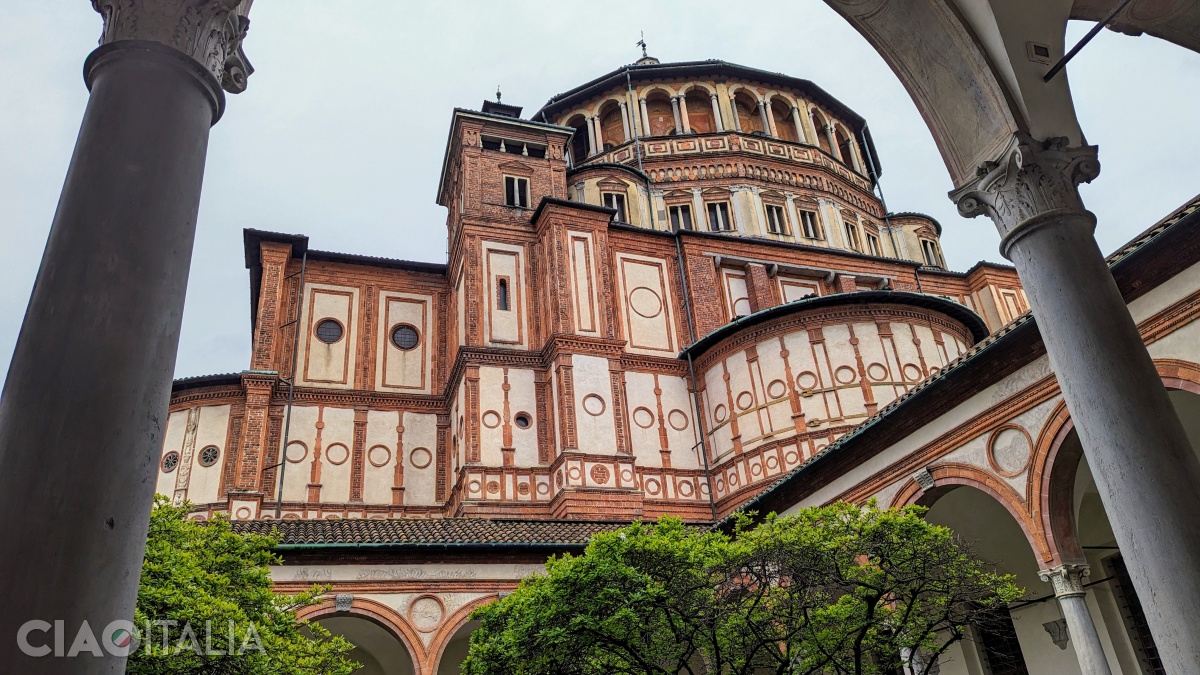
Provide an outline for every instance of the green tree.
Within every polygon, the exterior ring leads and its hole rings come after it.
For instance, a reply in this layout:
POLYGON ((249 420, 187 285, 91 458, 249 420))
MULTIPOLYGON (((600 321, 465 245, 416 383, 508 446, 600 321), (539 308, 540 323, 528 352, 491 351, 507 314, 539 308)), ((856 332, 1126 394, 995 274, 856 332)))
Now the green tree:
POLYGON ((802 674, 874 675, 892 672, 903 664, 922 675, 951 644, 963 639, 965 627, 992 620, 996 610, 1022 595, 1010 577, 996 574, 948 529, 924 522, 920 507, 892 510, 837 504, 803 511, 792 517, 768 517, 756 528, 744 517, 731 534, 693 529, 670 517, 594 537, 583 555, 550 559, 545 574, 526 579, 512 595, 474 612, 481 624, 473 634, 464 672, 473 675, 629 674, 726 673, 733 675, 802 674))
POLYGON ((273 550, 278 541, 270 537, 236 534, 224 518, 201 523, 187 519, 188 505, 173 508, 165 497, 157 496, 152 514, 136 609, 135 624, 141 631, 141 643, 128 659, 127 672, 134 675, 349 675, 361 666, 346 658, 353 645, 340 636, 333 636, 320 626, 297 621, 295 609, 316 603, 327 589, 318 587, 294 596, 274 593, 267 566, 280 563, 273 550))

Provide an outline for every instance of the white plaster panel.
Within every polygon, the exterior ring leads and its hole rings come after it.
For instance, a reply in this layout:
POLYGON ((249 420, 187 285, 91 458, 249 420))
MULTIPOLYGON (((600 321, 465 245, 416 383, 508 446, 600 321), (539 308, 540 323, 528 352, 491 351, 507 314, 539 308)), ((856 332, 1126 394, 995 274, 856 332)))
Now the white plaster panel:
POLYGON ((628 350, 632 352, 661 355, 668 354, 674 355, 676 348, 671 294, 665 260, 621 253, 617 257, 618 279, 628 350))
POLYGON ((793 277, 788 277, 781 275, 777 277, 782 296, 785 303, 802 299, 809 295, 820 295, 820 283, 818 280, 793 277))
POLYGON ((749 299, 745 273, 722 268, 723 284, 726 296, 726 305, 729 309, 731 319, 753 313, 749 299))
POLYGON ((324 414, 324 427, 322 436, 321 501, 325 503, 345 503, 350 501, 350 480, 353 461, 354 410, 350 408, 326 408, 324 414), (340 460, 342 455, 347 458, 339 464, 334 464, 335 459, 340 460), (336 444, 344 447, 346 451, 334 447, 336 444))
POLYGON ((437 465, 437 415, 411 412, 404 412, 404 441, 403 458, 405 474, 405 487, 404 500, 405 504, 421 505, 432 505, 436 503, 437 465), (414 461, 414 452, 419 460, 425 467, 417 467, 414 461), (428 459, 423 451, 428 452, 428 459))
POLYGON ((570 243, 571 275, 575 329, 579 333, 589 335, 599 335, 598 313, 595 301, 598 285, 595 271, 596 257, 592 235, 588 233, 569 231, 568 235, 570 243))
POLYGON ((221 473, 225 458, 230 406, 207 406, 199 409, 199 419, 195 448, 192 459, 193 463, 188 488, 188 500, 197 504, 217 502, 218 498, 221 473), (201 451, 207 446, 216 446, 220 451, 220 455, 216 463, 206 468, 200 464, 201 451))
POLYGON ((323 284, 306 284, 304 307, 300 324, 306 328, 300 332, 301 373, 298 381, 318 386, 342 388, 354 387, 353 372, 356 355, 359 288, 323 284), (315 337, 315 331, 318 324, 325 319, 332 319, 340 322, 344 330, 341 339, 328 345, 315 337))
POLYGON ((616 454, 616 434, 613 413, 611 381, 608 360, 604 358, 579 354, 572 356, 575 410, 579 449, 585 452, 601 454, 616 454), (603 405, 594 402, 597 397, 603 405), (601 409, 600 415, 592 414, 601 409))
POLYGON ((376 388, 381 391, 403 391, 415 393, 429 393, 431 389, 432 345, 438 337, 434 333, 430 319, 434 304, 432 296, 384 292, 380 296, 378 315, 384 317, 380 323, 376 359, 376 388), (393 330, 403 324, 411 325, 418 333, 419 341, 415 348, 405 350, 398 348, 391 338, 393 330))
POLYGON ((169 497, 173 496, 178 468, 169 473, 164 473, 161 468, 161 458, 169 452, 176 452, 182 454, 182 446, 187 424, 188 410, 183 410, 169 414, 165 431, 156 486, 156 493, 169 497))
POLYGON ((394 411, 368 411, 365 445, 363 499, 364 503, 380 505, 392 504, 392 489, 394 484, 397 461, 397 427, 401 425, 403 413, 394 411), (376 466, 382 457, 387 457, 382 466, 376 466))
POLYGON ((524 264, 524 251, 523 247, 483 241, 486 270, 485 274, 484 321, 485 340, 489 346, 510 347, 525 347, 524 295, 526 290, 523 276, 524 264), (503 310, 498 305, 499 283, 501 279, 507 280, 509 309, 503 310))

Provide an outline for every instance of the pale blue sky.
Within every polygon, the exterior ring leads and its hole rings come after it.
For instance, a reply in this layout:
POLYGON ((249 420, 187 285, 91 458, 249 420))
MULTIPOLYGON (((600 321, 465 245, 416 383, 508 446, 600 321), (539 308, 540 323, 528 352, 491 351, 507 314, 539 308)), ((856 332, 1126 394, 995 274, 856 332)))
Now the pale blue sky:
MULTIPOLYGON (((988 220, 962 220, 946 196, 951 184, 927 129, 903 88, 869 45, 819 0, 761 0, 737 11, 713 0, 611 1, 599 6, 575 3, 362 0, 334 3, 309 0, 256 0, 246 51, 257 69, 245 94, 230 97, 225 117, 213 130, 176 376, 244 370, 249 359, 249 288, 240 232, 245 227, 308 234, 313 248, 437 262, 445 259, 444 211, 433 202, 452 107, 476 107, 501 84, 505 100, 532 112, 552 96, 636 59, 639 31, 645 30, 651 53, 664 61, 717 58, 813 80, 869 120, 884 168, 883 187, 891 209, 929 212, 946 226, 943 243, 951 268, 964 269, 980 259, 999 260, 997 234, 988 220)), ((6 372, 87 98, 80 67, 100 33, 100 19, 85 0, 41 0, 7 7, 3 16, 12 29, 0 45, 0 238, 0 374, 6 372)), ((1070 66, 1069 73, 1085 134, 1101 148, 1102 175, 1083 191, 1087 205, 1099 216, 1098 238, 1104 251, 1112 250, 1198 192, 1200 141, 1193 118, 1200 105, 1200 56, 1149 37, 1133 38, 1104 31, 1070 66)), ((1072 44, 1088 27, 1075 24, 1067 41, 1072 44)))

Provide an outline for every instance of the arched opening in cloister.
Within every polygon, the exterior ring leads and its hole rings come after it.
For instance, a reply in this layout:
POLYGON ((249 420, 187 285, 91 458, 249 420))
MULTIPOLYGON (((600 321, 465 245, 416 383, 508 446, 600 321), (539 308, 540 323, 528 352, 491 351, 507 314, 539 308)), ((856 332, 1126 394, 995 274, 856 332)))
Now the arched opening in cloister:
POLYGON ((479 621, 468 621, 458 628, 446 643, 439 661, 436 675, 459 675, 462 664, 467 655, 471 633, 479 626, 479 621))
POLYGON ((416 671, 413 657, 403 642, 392 630, 369 618, 347 613, 341 613, 321 617, 314 622, 328 630, 333 634, 343 636, 355 646, 349 657, 364 666, 354 675, 415 675, 416 671))

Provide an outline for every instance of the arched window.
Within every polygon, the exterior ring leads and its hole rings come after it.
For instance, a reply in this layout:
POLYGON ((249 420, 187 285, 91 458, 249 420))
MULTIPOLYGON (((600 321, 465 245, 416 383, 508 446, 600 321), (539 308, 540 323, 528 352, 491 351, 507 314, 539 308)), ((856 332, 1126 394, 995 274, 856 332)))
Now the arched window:
POLYGON ((779 98, 775 98, 771 100, 770 109, 770 113, 776 128, 777 136, 779 139, 792 142, 799 142, 796 128, 791 115, 791 106, 783 100, 779 98))
POLYGON ((603 151, 607 151, 625 142, 624 133, 624 127, 619 106, 615 101, 608 101, 600 110, 600 122, 603 138, 600 144, 603 151))
POLYGON ((813 109, 811 113, 812 122, 815 129, 820 148, 831 155, 833 151, 830 145, 828 136, 826 129, 828 122, 824 116, 818 110, 813 109))
POLYGON ((930 266, 937 267, 944 267, 944 263, 937 243, 928 239, 921 239, 922 250, 924 255, 925 263, 930 266))
POLYGON ((666 94, 660 91, 655 91, 646 98, 646 111, 649 123, 649 136, 663 136, 674 135, 676 129, 674 119, 674 113, 669 99, 666 94))
POLYGON ((508 280, 505 278, 499 278, 497 286, 497 309, 500 311, 507 311, 510 309, 508 280))
POLYGON ((572 162, 575 164, 582 164, 589 156, 589 137, 586 120, 583 115, 577 115, 568 121, 567 126, 573 127, 576 131, 572 137, 570 149, 572 162))
POLYGON ((835 130, 835 137, 838 144, 838 149, 844 163, 851 168, 856 168, 853 149, 853 142, 851 138, 847 136, 845 132, 840 127, 835 130))
POLYGON ((761 116, 758 111, 758 101, 744 91, 740 91, 735 95, 734 102, 742 133, 765 133, 761 116))
POLYGON ((711 133, 717 131, 713 114, 710 95, 702 89, 693 89, 687 93, 684 99, 689 119, 690 126, 693 132, 698 134, 711 133))

